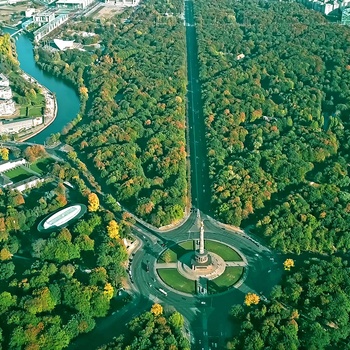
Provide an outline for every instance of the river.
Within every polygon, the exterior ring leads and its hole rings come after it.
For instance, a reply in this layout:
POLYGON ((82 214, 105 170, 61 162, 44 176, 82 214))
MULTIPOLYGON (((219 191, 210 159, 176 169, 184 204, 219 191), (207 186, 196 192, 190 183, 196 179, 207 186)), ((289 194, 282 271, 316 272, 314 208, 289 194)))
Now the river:
MULTIPOLYGON (((49 74, 40 69, 38 65, 35 62, 33 49, 33 45, 27 36, 22 34, 22 35, 17 36, 16 45, 16 49, 21 69, 25 72, 33 77, 42 85, 49 89, 55 94, 57 102, 58 110, 56 119, 45 129, 43 131, 29 139, 27 141, 43 144, 50 135, 54 133, 61 132, 64 126, 75 118, 80 108, 80 103, 78 95, 74 89, 64 81, 49 74)), ((14 31, 3 27, 4 32, 13 33, 14 31)))

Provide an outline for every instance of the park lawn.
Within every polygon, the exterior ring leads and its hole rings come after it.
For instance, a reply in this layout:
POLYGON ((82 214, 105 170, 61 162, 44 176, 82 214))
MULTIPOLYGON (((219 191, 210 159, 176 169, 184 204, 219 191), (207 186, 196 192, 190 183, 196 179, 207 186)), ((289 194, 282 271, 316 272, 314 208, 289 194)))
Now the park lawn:
POLYGON ((221 256, 222 259, 226 261, 241 261, 243 260, 239 254, 233 249, 226 245, 215 241, 207 240, 205 242, 205 249, 218 255, 221 256))
POLYGON ((55 162, 52 158, 48 157, 46 157, 37 160, 30 165, 30 169, 40 174, 46 173, 48 171, 48 167, 49 165, 54 163, 55 162))
POLYGON ((38 106, 28 107, 28 112, 27 116, 34 117, 41 116, 43 115, 42 108, 43 107, 38 106))
POLYGON ((177 262, 177 261, 181 256, 194 249, 193 244, 193 240, 188 240, 190 241, 185 241, 175 245, 171 247, 165 251, 163 253, 159 258, 158 261, 160 263, 166 263, 165 258, 164 258, 166 254, 169 254, 169 261, 167 262, 172 263, 177 262))
POLYGON ((11 179, 14 183, 24 180, 34 175, 22 167, 17 167, 17 168, 10 170, 4 173, 7 177, 11 179))
POLYGON ((43 107, 45 106, 45 98, 43 94, 39 93, 37 93, 35 98, 31 101, 33 101, 33 105, 35 105, 43 107))
POLYGON ((21 106, 20 109, 20 115, 21 117, 25 117, 27 114, 26 115, 27 111, 27 107, 25 106, 21 106))
POLYGON ((181 247, 187 250, 193 250, 194 248, 194 241, 192 240, 188 240, 183 242, 182 242, 178 245, 181 247))
POLYGON ((169 254, 169 258, 167 262, 169 263, 173 263, 177 262, 177 254, 173 251, 171 249, 167 249, 167 250, 163 252, 163 254, 159 257, 157 262, 160 263, 164 263, 166 262, 165 259, 166 254, 169 254))
MULTIPOLYGON (((35 98, 31 100, 31 102, 28 106, 27 104, 23 105, 20 105, 20 116, 23 117, 33 117, 42 116, 43 114, 43 109, 45 106, 45 100, 44 95, 37 93, 35 98)), ((19 96, 18 94, 14 93, 14 96, 19 96)))
POLYGON ((191 280, 188 279, 183 276, 174 268, 175 269, 158 269, 157 271, 160 277, 166 284, 175 289, 182 292, 193 294, 195 293, 195 281, 191 280))
POLYGON ((217 293, 225 291, 238 282, 242 275, 244 270, 244 267, 238 266, 230 266, 225 268, 225 270, 223 274, 214 280, 209 280, 208 283, 208 291, 210 294, 217 293))

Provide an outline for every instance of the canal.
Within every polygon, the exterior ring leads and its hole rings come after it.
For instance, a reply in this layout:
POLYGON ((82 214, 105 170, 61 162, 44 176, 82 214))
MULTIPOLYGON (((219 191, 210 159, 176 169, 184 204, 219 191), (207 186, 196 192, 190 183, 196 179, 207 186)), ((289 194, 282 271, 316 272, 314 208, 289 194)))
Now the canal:
MULTIPOLYGON (((64 126, 75 118, 80 108, 80 103, 78 95, 75 90, 64 81, 49 74, 40 69, 36 63, 34 58, 33 45, 27 36, 22 34, 16 37, 16 49, 21 69, 34 78, 42 85, 55 94, 57 102, 58 110, 56 119, 45 129, 43 131, 29 139, 27 141, 43 144, 51 134, 61 132, 64 126)), ((12 29, 3 28, 4 31, 10 34, 14 32, 12 29)))

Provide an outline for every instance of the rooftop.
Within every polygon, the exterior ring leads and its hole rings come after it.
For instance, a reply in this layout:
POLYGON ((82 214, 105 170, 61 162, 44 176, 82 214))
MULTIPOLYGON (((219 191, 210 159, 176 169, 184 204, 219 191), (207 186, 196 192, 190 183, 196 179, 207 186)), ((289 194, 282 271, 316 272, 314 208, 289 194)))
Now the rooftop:
POLYGON ((39 232, 43 232, 50 231, 67 226, 70 222, 83 216, 88 208, 83 204, 77 204, 70 206, 60 210, 46 217, 39 223, 38 228, 39 232))

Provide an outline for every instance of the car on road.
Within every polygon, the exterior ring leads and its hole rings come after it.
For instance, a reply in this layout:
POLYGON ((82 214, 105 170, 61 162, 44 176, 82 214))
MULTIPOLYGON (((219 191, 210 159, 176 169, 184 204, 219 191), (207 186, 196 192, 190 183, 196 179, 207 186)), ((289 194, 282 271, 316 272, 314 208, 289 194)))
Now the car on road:
POLYGON ((200 304, 202 305, 206 305, 206 302, 205 301, 201 301, 200 304))

